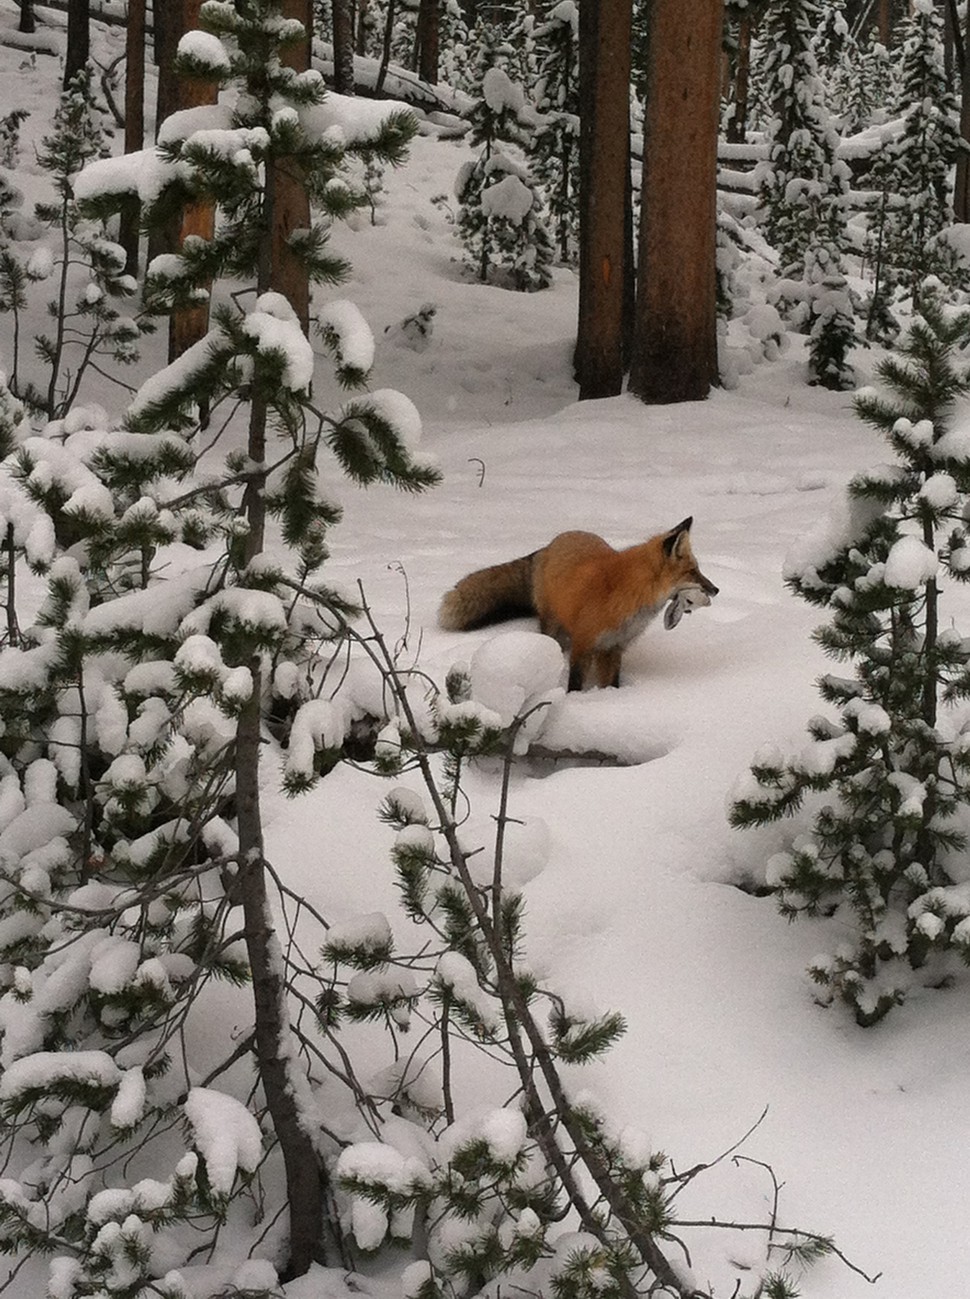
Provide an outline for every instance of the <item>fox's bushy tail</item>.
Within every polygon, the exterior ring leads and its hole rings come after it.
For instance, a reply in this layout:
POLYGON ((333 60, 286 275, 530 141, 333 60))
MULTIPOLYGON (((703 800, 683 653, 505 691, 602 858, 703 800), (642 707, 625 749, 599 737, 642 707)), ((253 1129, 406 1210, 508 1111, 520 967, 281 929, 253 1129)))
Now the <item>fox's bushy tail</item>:
POLYGON ((438 612, 438 622, 443 629, 453 631, 470 630, 534 613, 535 607, 532 589, 532 574, 534 553, 508 562, 478 570, 467 575, 444 595, 438 612))

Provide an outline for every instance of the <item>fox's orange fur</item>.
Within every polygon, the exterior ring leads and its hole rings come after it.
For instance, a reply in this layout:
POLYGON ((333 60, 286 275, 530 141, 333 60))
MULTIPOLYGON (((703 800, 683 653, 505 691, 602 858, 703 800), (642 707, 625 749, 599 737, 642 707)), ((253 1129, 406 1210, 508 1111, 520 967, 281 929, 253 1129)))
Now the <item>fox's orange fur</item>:
POLYGON ((679 591, 696 586, 709 598, 719 589, 699 571, 692 552, 689 533, 692 521, 690 517, 672 529, 626 549, 616 550, 596 534, 579 531, 565 532, 531 555, 470 573, 442 598, 438 622, 446 630, 468 630, 528 614, 537 614, 543 632, 556 638, 569 656, 569 689, 618 684, 621 657, 624 649, 679 591))

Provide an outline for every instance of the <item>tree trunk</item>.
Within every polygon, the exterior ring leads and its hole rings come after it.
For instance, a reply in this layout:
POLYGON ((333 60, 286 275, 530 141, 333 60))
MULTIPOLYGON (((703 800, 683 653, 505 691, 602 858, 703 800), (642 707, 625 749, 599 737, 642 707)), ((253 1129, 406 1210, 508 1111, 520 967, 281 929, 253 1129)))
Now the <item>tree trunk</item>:
MULTIPOLYGON (((170 363, 205 336, 209 326, 209 303, 205 302, 198 305, 176 309, 170 317, 169 338, 169 359, 170 363)), ((189 237, 198 237, 209 241, 213 237, 215 225, 215 205, 209 199, 187 204, 183 210, 175 242, 175 250, 180 250, 189 237)), ((175 100, 172 112, 214 104, 218 97, 218 86, 214 83, 194 78, 173 76, 175 100)), ((169 0, 176 16, 167 33, 173 61, 181 36, 197 27, 202 0, 169 0)), ((156 10, 162 6, 156 1, 156 10)))
POLYGON ((62 87, 67 88, 77 73, 85 68, 90 58, 90 0, 68 0, 67 34, 66 55, 62 87))
MULTIPOLYGON (((270 276, 273 288, 284 294, 295 311, 305 333, 309 330, 310 287, 306 264, 289 247, 289 237, 294 231, 309 228, 311 221, 309 200, 302 171, 294 159, 280 159, 267 179, 269 193, 267 201, 272 213, 270 264, 270 276)), ((306 40, 283 51, 283 62, 299 73, 310 67, 310 41, 312 30, 312 0, 282 0, 283 18, 296 19, 304 24, 306 40)), ((352 44, 348 43, 347 49, 352 52, 352 44)))
POLYGON ((19 0, 19 20, 18 29, 21 33, 32 34, 36 31, 36 26, 33 3, 33 0, 19 0))
POLYGON ((746 136, 746 123, 748 108, 752 23, 749 15, 744 14, 739 18, 738 35, 738 45, 735 72, 734 97, 734 109, 728 125, 727 136, 728 141, 734 143, 744 143, 746 136))
MULTIPOLYGON (((174 70, 174 60, 179 40, 185 29, 184 0, 152 0, 155 63, 158 70, 156 109, 156 139, 159 126, 178 108, 179 93, 178 83, 174 70)), ((197 18, 198 7, 197 3, 194 11, 197 18)))
POLYGON ((439 24, 440 0, 420 0, 416 22, 417 70, 419 78, 428 84, 436 85, 438 80, 439 46, 439 24))
POLYGON ((310 1134, 306 1131, 288 1068, 290 1029, 281 957, 266 889, 266 874, 259 799, 260 701, 261 670, 257 659, 251 666, 253 691, 238 720, 236 747, 236 788, 240 865, 239 895, 242 903, 248 956, 252 979, 256 1049, 260 1078, 284 1162, 289 1206, 289 1262, 285 1274, 287 1279, 305 1274, 315 1260, 323 1263, 323 1191, 320 1165, 310 1134))
POLYGON ((370 6, 370 0, 360 0, 355 7, 356 16, 355 23, 356 34, 355 39, 355 53, 362 56, 367 52, 368 14, 370 6))
POLYGON ((394 22, 396 17, 396 0, 388 0, 384 28, 381 60, 375 87, 375 95, 379 97, 382 93, 390 61, 394 22))
POLYGON ((332 0, 332 22, 334 73, 334 89, 338 94, 353 95, 355 90, 353 16, 352 0, 332 0))
MULTIPOLYGON (((174 68, 175 53, 181 33, 181 0, 151 0, 153 41, 153 60, 157 68, 157 85, 155 109, 155 135, 157 140, 159 127, 178 108, 178 88, 174 68)), ((165 227, 157 226, 149 233, 147 254, 149 262, 160 254, 169 253, 178 245, 179 223, 176 219, 165 223, 165 227)))
POLYGON ((877 7, 877 26, 879 42, 887 48, 890 46, 893 26, 893 0, 878 0, 877 7))
POLYGON ((607 397, 621 392, 624 372, 624 285, 632 271, 632 247, 627 247, 625 215, 629 188, 629 91, 632 9, 630 0, 608 5, 581 4, 579 16, 580 157, 579 311, 575 366, 580 399, 607 397))
POLYGON ((717 380, 715 261, 716 213, 716 178, 722 9, 708 0, 651 0, 650 21, 636 321, 629 389, 646 402, 673 402, 705 398, 717 380))
MULTIPOLYGON (((129 0, 126 36, 126 62, 124 150, 126 154, 141 150, 144 146, 144 99, 146 0, 129 0)), ((126 272, 137 275, 139 244, 139 223, 140 211, 137 199, 130 198, 121 215, 119 241, 126 252, 126 272)))
MULTIPOLYGON (((314 1261, 325 1262, 323 1237, 324 1213, 323 1167, 301 1115, 300 1100, 291 1077, 290 1026, 281 956, 267 894, 259 778, 261 743, 261 667, 258 657, 251 662, 252 692, 238 719, 235 760, 238 840, 241 866, 238 893, 243 907, 247 950, 252 977, 257 1062, 267 1104, 284 1161, 289 1209, 289 1261, 283 1279, 304 1275, 314 1261)), ((247 451, 250 464, 256 466, 243 494, 242 512, 249 526, 244 544, 243 567, 257 559, 264 549, 266 521, 265 464, 268 415, 266 397, 256 390, 251 401, 247 451)), ((278 279, 277 236, 279 225, 277 210, 279 167, 267 171, 257 291, 287 291, 278 279)), ((310 7, 311 0, 284 0, 285 17, 298 17, 310 7)), ((295 65, 310 53, 308 42, 292 55, 295 65)))
POLYGON ((962 70, 961 87, 960 132, 962 143, 956 160, 953 208, 955 221, 963 223, 970 222, 970 70, 965 65, 962 70))

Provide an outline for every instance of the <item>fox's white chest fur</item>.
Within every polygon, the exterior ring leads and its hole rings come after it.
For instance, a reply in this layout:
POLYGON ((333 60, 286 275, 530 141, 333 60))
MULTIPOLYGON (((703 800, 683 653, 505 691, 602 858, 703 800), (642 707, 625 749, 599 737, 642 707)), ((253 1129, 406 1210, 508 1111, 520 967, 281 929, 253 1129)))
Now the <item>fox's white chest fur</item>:
POLYGON ((660 601, 654 604, 642 607, 626 619, 617 627, 608 630, 600 635, 595 642, 593 648, 597 651, 623 650, 644 630, 660 611, 666 601, 660 601))

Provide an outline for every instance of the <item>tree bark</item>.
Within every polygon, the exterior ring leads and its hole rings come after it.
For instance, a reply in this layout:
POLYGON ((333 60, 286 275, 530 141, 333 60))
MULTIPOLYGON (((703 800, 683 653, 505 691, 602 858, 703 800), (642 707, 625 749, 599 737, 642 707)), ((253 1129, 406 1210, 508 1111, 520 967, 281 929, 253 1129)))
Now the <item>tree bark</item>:
POLYGON ((626 238, 627 197, 630 187, 629 101, 632 7, 630 0, 607 5, 583 4, 579 12, 580 162, 579 310, 575 366, 580 399, 614 396, 622 390, 627 324, 624 304, 631 300, 625 285, 632 282, 632 237, 626 238))
POLYGON ((21 33, 32 34, 36 31, 36 26, 33 3, 33 0, 19 0, 19 20, 18 29, 21 33))
POLYGON ((878 0, 877 9, 877 26, 879 42, 888 49, 891 42, 893 23, 893 0, 878 0))
MULTIPOLYGON (((178 88, 174 68, 175 53, 181 33, 181 0, 151 0, 153 41, 153 60, 157 70, 157 83, 155 109, 155 133, 156 141, 160 126, 178 107, 178 88)), ((148 261, 161 254, 172 252, 178 244, 179 224, 177 219, 166 223, 164 227, 156 227, 148 234, 148 261)))
MULTIPOLYGON (((289 1262, 283 1279, 304 1275, 314 1261, 324 1262, 324 1172, 311 1135, 306 1127, 290 1073, 292 1066, 286 984, 267 892, 260 794, 261 710, 261 666, 257 656, 249 663, 253 690, 238 719, 235 758, 237 817, 240 863, 239 896, 243 907, 247 952, 252 976, 257 1062, 266 1100, 283 1157, 289 1209, 289 1262)), ((241 563, 244 568, 264 550, 266 525, 265 464, 268 411, 266 397, 256 390, 251 401, 247 450, 250 463, 255 467, 243 495, 242 512, 249 526, 241 563)), ((268 169, 263 213, 257 291, 287 291, 279 278, 277 204, 279 168, 268 169)), ((300 17, 297 7, 306 13, 312 0, 284 0, 285 17, 300 17)), ((309 58, 309 25, 307 42, 289 56, 297 62, 309 58)))
MULTIPOLYGON (((293 308, 305 333, 309 330, 310 287, 306 264, 290 249, 289 238, 295 230, 310 228, 310 207, 303 174, 296 159, 288 158, 277 161, 267 182, 272 195, 266 198, 272 212, 270 256, 270 278, 274 289, 284 294, 293 308)), ((312 0, 282 0, 283 17, 303 22, 306 34, 305 40, 284 50, 282 56, 284 64, 299 72, 310 68, 310 47, 312 28, 312 0)))
POLYGON ((650 13, 648 86, 644 125, 644 152, 636 320, 629 389, 646 402, 673 402, 705 398, 717 380, 715 264, 717 151, 722 8, 705 0, 651 0, 650 13))
MULTIPOLYGON (((169 359, 170 363, 205 336, 209 326, 209 305, 207 301, 198 305, 178 308, 171 314, 169 333, 169 359)), ((213 237, 215 226, 215 204, 209 200, 188 203, 183 210, 175 242, 176 251, 182 248, 189 237, 197 237, 208 240, 213 237)), ((195 78, 173 76, 174 100, 173 112, 213 104, 218 100, 218 87, 215 83, 195 78)), ((171 45, 170 57, 174 60, 180 38, 187 32, 197 28, 202 0, 168 0, 177 12, 165 38, 171 45)), ((161 7, 156 0, 156 10, 161 7)))
POLYGON ((305 1129, 288 1070, 290 1027, 281 957, 266 890, 266 873, 259 801, 260 699, 261 670, 257 660, 251 666, 253 691, 239 718, 236 743, 236 788, 240 861, 239 892, 243 909, 247 950, 252 977, 256 1047, 260 1078, 284 1161, 289 1205, 289 1261, 286 1278, 304 1275, 315 1261, 323 1262, 323 1192, 320 1163, 309 1132, 305 1129))
MULTIPOLYGON (((179 93, 178 82, 174 70, 174 60, 179 40, 185 29, 184 0, 152 0, 154 44, 154 56, 158 71, 156 106, 156 139, 159 126, 178 108, 179 93)), ((199 7, 196 3, 195 12, 196 18, 199 7)))
MULTIPOLYGON (((145 61, 146 0, 129 0, 126 36, 125 119, 124 138, 124 150, 126 154, 141 150, 144 145, 144 85, 145 61)), ((131 198, 127 203, 121 215, 119 241, 126 252, 126 271, 130 274, 137 274, 139 243, 139 205, 137 199, 131 198)))
POLYGON ((77 73, 85 68, 90 58, 90 0, 68 0, 66 57, 63 78, 63 86, 66 90, 77 73))
POLYGON ((746 123, 748 108, 752 22, 749 14, 741 14, 738 26, 738 45, 735 72, 734 93, 734 110, 729 122, 727 133, 728 142, 743 143, 746 137, 746 123))
POLYGON ((966 44, 961 34, 958 22, 954 16, 954 29, 955 49, 961 82, 960 128, 961 146, 956 159, 953 207, 955 221, 963 223, 970 222, 970 70, 967 66, 966 53, 966 44))
POLYGON ((355 92, 354 47, 354 29, 352 0, 332 0, 332 26, 334 69, 334 88, 337 93, 352 96, 355 92))
POLYGON ((439 49, 439 28, 440 0, 420 0, 418 9, 416 25, 417 69, 419 78, 428 84, 436 85, 438 81, 439 49))
POLYGON ((396 18, 396 0, 388 0, 383 33, 381 60, 375 87, 375 95, 379 97, 382 93, 390 61, 392 40, 394 23, 396 18))

